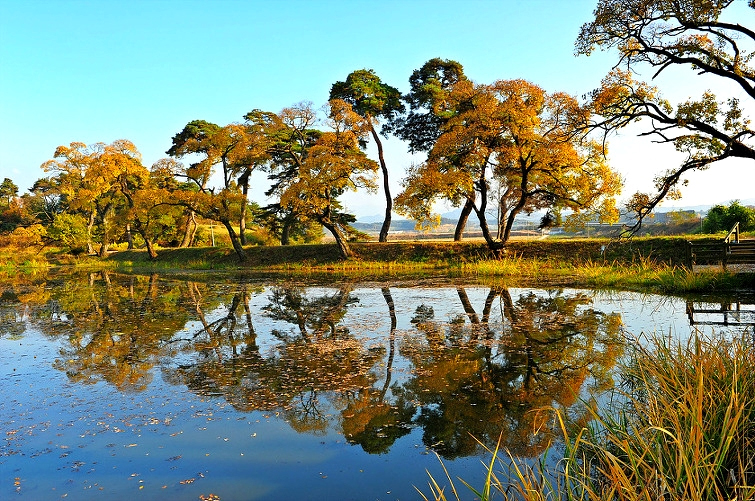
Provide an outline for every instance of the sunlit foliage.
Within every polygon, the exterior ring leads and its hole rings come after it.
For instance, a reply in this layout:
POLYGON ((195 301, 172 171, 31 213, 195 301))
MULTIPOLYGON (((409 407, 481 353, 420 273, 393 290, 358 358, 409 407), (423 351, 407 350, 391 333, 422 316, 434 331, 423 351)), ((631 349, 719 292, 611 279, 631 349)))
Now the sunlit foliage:
MULTIPOLYGON (((608 134, 639 120, 645 129, 644 135, 660 143, 672 144, 685 156, 681 164, 662 173, 655 180, 657 192, 634 197, 630 207, 639 217, 634 229, 638 230, 643 220, 663 198, 678 196, 678 187, 684 183, 683 177, 688 171, 704 169, 714 162, 732 157, 755 159, 755 136, 745 110, 755 97, 755 71, 751 65, 755 47, 755 33, 733 16, 738 4, 733 0, 693 0, 682 2, 663 0, 600 0, 594 12, 594 20, 583 25, 575 46, 577 53, 589 55, 595 49, 614 49, 619 57, 614 69, 591 95, 592 106, 596 115, 590 126, 608 134), (658 89, 635 78, 635 72, 650 70, 653 78, 676 67, 715 78, 740 90, 748 101, 740 104, 740 97, 718 98, 710 91, 674 106, 662 97, 658 89)), ((740 3, 741 11, 749 9, 740 3)), ((748 8, 755 8, 751 1, 748 8)))

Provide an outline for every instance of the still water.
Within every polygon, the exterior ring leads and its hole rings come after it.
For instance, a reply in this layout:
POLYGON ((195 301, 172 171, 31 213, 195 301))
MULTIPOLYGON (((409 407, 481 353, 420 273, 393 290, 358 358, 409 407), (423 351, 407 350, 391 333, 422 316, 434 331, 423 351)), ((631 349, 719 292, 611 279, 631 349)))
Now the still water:
POLYGON ((499 442, 520 458, 535 461, 554 443, 554 423, 538 408, 557 407, 574 420, 589 419, 583 404, 610 389, 627 340, 644 333, 684 338, 696 329, 725 329, 735 334, 751 327, 753 311, 720 298, 685 299, 632 293, 565 289, 539 289, 452 283, 342 283, 323 285, 237 279, 213 282, 105 273, 5 279, 0 284, 0 499, 208 499, 211 494, 222 500, 313 499, 420 500, 415 486, 427 493, 427 470, 440 480, 444 476, 439 457, 452 474, 481 486, 486 449, 499 442))

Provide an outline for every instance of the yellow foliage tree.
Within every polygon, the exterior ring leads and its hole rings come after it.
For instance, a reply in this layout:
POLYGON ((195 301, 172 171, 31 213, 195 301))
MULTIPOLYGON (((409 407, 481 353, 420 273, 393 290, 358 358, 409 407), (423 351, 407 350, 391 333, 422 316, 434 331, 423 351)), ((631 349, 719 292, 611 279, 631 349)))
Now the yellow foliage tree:
POLYGON ((359 186, 375 190, 375 174, 378 169, 378 164, 367 157, 359 147, 359 140, 368 131, 369 124, 360 116, 354 112, 349 104, 342 100, 334 99, 329 104, 329 124, 332 130, 328 132, 323 132, 309 149, 299 167, 295 178, 282 190, 280 204, 303 216, 317 221, 332 234, 338 246, 341 257, 347 258, 352 255, 346 239, 346 233, 349 222, 353 221, 353 216, 343 213, 338 197, 347 190, 356 190, 359 186))
POLYGON ((741 22, 748 17, 736 9, 755 9, 755 2, 736 2, 732 0, 692 0, 680 1, 658 0, 599 0, 592 21, 583 25, 576 43, 576 53, 589 55, 596 49, 616 49, 619 62, 592 94, 592 106, 596 114, 589 126, 607 135, 637 121, 645 130, 641 133, 659 143, 671 144, 685 156, 680 165, 659 174, 655 180, 656 193, 640 193, 630 199, 628 206, 638 217, 632 231, 638 230, 643 221, 664 198, 678 196, 678 187, 685 183, 684 175, 691 171, 704 169, 714 163, 727 158, 755 159, 755 134, 745 113, 748 106, 739 104, 741 99, 755 100, 755 70, 752 66, 755 31, 741 22), (653 78, 675 68, 706 76, 735 90, 727 99, 720 99, 708 90, 697 99, 691 99, 673 106, 660 95, 658 89, 633 77, 644 69, 650 69, 653 78))
POLYGON ((433 203, 440 199, 446 199, 457 205, 464 200, 471 201, 489 248, 495 253, 501 250, 509 239, 515 218, 523 212, 529 213, 544 208, 568 209, 575 212, 600 210, 608 220, 617 218, 613 197, 620 191, 621 179, 606 163, 601 145, 578 134, 579 126, 585 122, 590 113, 572 97, 563 93, 548 94, 538 86, 523 80, 502 80, 489 85, 480 85, 464 80, 457 83, 447 97, 449 107, 462 110, 446 122, 425 163, 412 169, 405 182, 405 189, 396 199, 398 209, 418 221, 433 221, 433 203), (489 227, 487 214, 490 207, 497 212, 498 232, 494 237, 489 227))

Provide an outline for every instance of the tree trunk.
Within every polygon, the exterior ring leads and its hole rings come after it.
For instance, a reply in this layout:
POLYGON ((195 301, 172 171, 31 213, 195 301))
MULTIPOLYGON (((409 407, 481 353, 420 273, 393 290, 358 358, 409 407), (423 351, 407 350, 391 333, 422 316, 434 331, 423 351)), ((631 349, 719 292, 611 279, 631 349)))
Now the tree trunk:
POLYGON ((148 254, 151 260, 155 260, 158 256, 153 244, 150 239, 145 236, 144 238, 146 247, 148 252, 148 254))
POLYGON ((487 207, 487 184, 484 179, 480 179, 477 184, 480 192, 480 199, 481 203, 478 209, 475 205, 474 209, 478 217, 483 236, 489 249, 496 258, 500 257, 506 241, 495 240, 492 236, 485 216, 485 212, 487 207))
POLYGON ((107 256, 108 245, 107 240, 103 234, 103 240, 98 251, 97 255, 102 258, 107 256))
POLYGON ((332 222, 328 220, 320 220, 321 224, 328 230, 329 230, 334 237, 338 246, 339 252, 342 259, 346 259, 350 258, 352 254, 345 237, 338 226, 332 222))
POLYGON ((99 215, 102 222, 102 240, 98 254, 99 257, 106 257, 109 244, 109 236, 110 230, 108 218, 113 206, 112 202, 107 204, 101 209, 97 208, 98 215, 99 215))
POLYGON ((455 231, 454 236, 454 241, 462 241, 465 228, 468 221, 469 216, 474 208, 474 201, 468 198, 465 203, 460 214, 455 231))
POLYGON ((109 234, 109 229, 104 217, 103 216, 102 228, 103 232, 102 233, 102 239, 100 247, 98 251, 97 255, 102 258, 106 256, 109 244, 109 239, 108 232, 109 234))
POLYGON ((186 248, 190 246, 193 242, 197 227, 195 212, 192 210, 190 210, 187 215, 186 224, 186 228, 181 242, 178 248, 186 248))
POLYGON ((251 169, 246 169, 242 175, 238 179, 238 183, 241 188, 243 196, 243 202, 241 207, 239 223, 239 234, 241 245, 247 245, 246 232, 246 225, 247 207, 248 201, 247 197, 248 193, 248 184, 251 173, 251 169))
POLYGON ((235 251, 240 262, 246 262, 247 257, 238 237, 231 223, 228 219, 224 219, 220 221, 226 229, 229 235, 234 251, 235 251))
POLYGON ((150 260, 154 260, 158 256, 153 243, 148 236, 140 220, 136 218, 134 223, 136 231, 141 235, 144 240, 150 260))
POLYGON ((392 198, 390 193, 388 173, 387 167, 384 158, 382 142, 373 126, 371 126, 370 129, 377 146, 378 152, 378 156, 383 176, 383 184, 386 201, 385 218, 379 234, 379 242, 387 242, 388 233, 391 224, 392 210, 392 198))
POLYGON ((244 202, 241 208, 241 213, 239 223, 239 235, 240 241, 242 245, 247 245, 246 232, 246 218, 247 206, 244 202))
POLYGON ((94 250, 92 240, 92 230, 94 226, 95 222, 95 213, 93 209, 89 214, 89 217, 87 225, 87 250, 89 255, 94 254, 94 250))
POLYGON ((127 248, 127 250, 133 250, 134 247, 133 242, 133 237, 131 231, 131 225, 127 223, 126 228, 127 248))
POLYGON ((280 241, 283 246, 290 244, 290 233, 291 227, 293 223, 290 221, 289 217, 285 217, 281 230, 281 237, 280 241))

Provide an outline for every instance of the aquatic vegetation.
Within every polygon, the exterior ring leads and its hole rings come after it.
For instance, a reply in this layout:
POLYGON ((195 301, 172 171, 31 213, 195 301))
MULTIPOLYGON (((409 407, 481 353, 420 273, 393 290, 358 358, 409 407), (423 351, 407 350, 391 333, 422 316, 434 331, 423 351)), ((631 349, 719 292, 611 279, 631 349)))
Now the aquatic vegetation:
MULTIPOLYGON (((584 426, 574 426, 559 411, 551 411, 564 436, 564 459, 553 466, 545 459, 532 466, 496 448, 489 450, 491 458, 486 464, 486 481, 481 487, 474 488, 465 483, 479 499, 488 500, 499 494, 503 499, 532 500, 708 500, 755 499, 755 376, 751 369, 755 360, 755 348, 749 335, 731 338, 698 334, 685 341, 673 341, 656 335, 644 343, 638 343, 621 372, 622 380, 609 407, 601 410, 593 409, 593 421, 584 426)), ((431 476, 428 500, 465 499, 445 468, 447 486, 431 476)))

